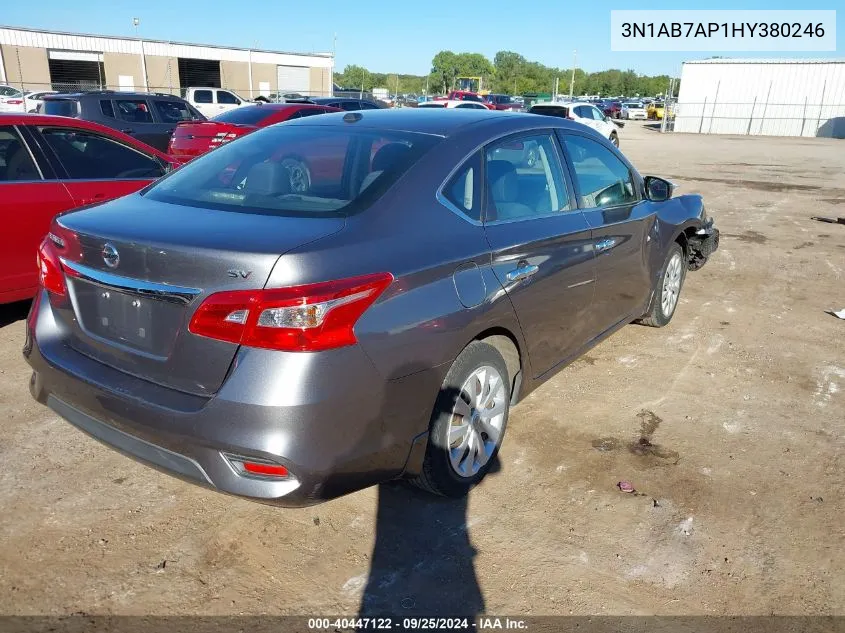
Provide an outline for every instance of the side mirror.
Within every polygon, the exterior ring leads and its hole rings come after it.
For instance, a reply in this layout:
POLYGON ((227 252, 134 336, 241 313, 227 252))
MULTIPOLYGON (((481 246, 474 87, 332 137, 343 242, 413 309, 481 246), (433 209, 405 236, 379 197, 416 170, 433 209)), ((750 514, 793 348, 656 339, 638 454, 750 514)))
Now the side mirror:
POLYGON ((667 200, 671 198, 675 188, 674 184, 662 178, 651 176, 647 176, 644 180, 644 184, 647 198, 652 201, 658 202, 667 200))

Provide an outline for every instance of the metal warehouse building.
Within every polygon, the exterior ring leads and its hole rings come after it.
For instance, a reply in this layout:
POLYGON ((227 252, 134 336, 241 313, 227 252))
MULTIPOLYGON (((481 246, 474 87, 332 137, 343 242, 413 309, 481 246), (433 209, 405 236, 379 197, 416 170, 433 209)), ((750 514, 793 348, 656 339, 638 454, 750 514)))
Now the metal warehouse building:
POLYGON ((124 91, 150 91, 177 94, 186 88, 198 86, 228 88, 247 98, 274 93, 296 92, 307 96, 329 96, 332 88, 333 55, 326 53, 299 54, 264 50, 251 50, 218 46, 41 31, 19 28, 0 27, 0 82, 30 90, 108 89, 124 91))
POLYGON ((752 135, 826 137, 845 138, 845 60, 805 59, 711 59, 683 63, 674 128, 676 132, 752 135))

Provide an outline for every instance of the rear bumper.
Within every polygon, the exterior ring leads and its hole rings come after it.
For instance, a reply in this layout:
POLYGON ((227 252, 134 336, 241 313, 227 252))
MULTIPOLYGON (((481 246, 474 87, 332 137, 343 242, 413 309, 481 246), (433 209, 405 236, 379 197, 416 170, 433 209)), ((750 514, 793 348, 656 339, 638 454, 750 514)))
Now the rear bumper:
MULTIPOLYGON (((24 356, 34 370, 29 387, 34 398, 77 427, 106 444, 146 464, 186 480, 224 492, 280 506, 300 507, 317 503, 402 475, 411 453, 417 456, 424 441, 434 397, 423 403, 423 394, 441 378, 434 369, 393 381, 385 381, 358 347, 343 348, 330 355, 299 355, 278 366, 263 350, 242 350, 227 381, 212 399, 182 393, 133 377, 88 358, 63 344, 51 331, 52 310, 43 294, 28 322, 24 356), (280 463, 290 471, 291 478, 271 480, 244 476, 224 457, 224 453, 280 463), (294 362, 307 367, 308 371, 295 371, 294 362)), ((276 353, 276 362, 290 355, 276 353)))

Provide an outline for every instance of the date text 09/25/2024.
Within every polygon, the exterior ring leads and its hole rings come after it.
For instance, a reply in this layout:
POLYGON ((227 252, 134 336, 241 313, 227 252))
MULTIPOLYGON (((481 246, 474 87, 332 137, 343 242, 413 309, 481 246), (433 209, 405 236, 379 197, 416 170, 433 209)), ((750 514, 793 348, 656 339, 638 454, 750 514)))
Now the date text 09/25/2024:
POLYGON ((441 618, 407 617, 402 619, 386 617, 309 618, 308 623, 309 630, 317 631, 378 630, 394 630, 469 631, 528 630, 527 621, 518 618, 483 616, 474 621, 468 618, 441 618))

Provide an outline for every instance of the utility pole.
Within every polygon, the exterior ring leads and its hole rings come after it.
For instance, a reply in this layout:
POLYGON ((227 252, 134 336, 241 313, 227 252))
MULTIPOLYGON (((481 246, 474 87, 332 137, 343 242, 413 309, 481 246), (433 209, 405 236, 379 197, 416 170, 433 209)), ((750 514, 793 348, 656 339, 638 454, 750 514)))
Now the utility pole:
POLYGON ((329 96, 334 96, 334 78, 335 74, 336 52, 337 35, 335 31, 333 38, 332 58, 331 73, 331 85, 330 87, 329 96))
POLYGON ((359 96, 360 99, 363 99, 364 85, 366 70, 362 68, 362 75, 361 90, 359 96))
POLYGON ((140 38, 138 29, 140 24, 140 18, 134 16, 133 20, 133 24, 135 31, 136 38, 138 39, 140 46, 140 51, 142 75, 144 84, 144 91, 149 92, 148 80, 143 40, 140 38))
POLYGON ((570 86, 570 100, 572 100, 574 96, 574 92, 575 72, 577 64, 577 50, 574 50, 573 53, 574 55, 570 86))

